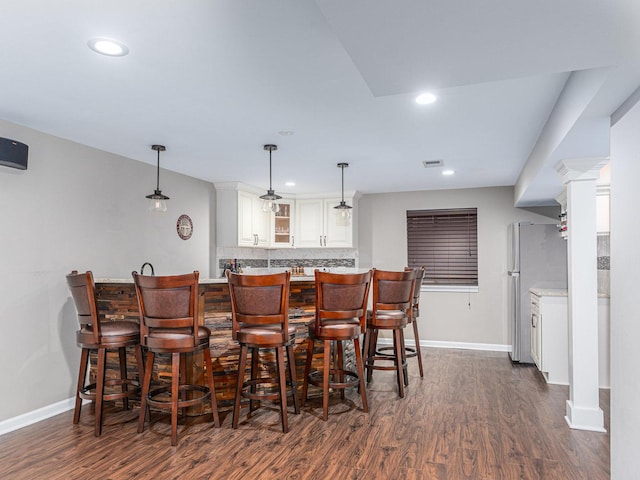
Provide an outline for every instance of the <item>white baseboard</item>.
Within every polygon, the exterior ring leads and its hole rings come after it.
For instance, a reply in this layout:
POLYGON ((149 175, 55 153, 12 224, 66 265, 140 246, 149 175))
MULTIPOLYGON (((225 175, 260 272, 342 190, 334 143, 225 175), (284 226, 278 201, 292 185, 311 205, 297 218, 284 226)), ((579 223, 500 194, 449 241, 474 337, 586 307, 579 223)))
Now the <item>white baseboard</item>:
MULTIPOLYGON (((478 350, 488 351, 507 352, 511 351, 511 345, 497 344, 471 343, 461 342, 439 341, 426 341, 422 340, 419 345, 422 347, 445 348, 455 349, 478 350)), ((378 343, 385 345, 392 345, 392 339, 388 338, 378 338, 378 343)), ((406 339, 405 342, 407 346, 415 346, 415 341, 411 339, 406 339)))
POLYGON ((75 396, 61 401, 15 417, 0 421, 0 435, 2 435, 38 422, 59 414, 74 408, 75 404, 75 396))

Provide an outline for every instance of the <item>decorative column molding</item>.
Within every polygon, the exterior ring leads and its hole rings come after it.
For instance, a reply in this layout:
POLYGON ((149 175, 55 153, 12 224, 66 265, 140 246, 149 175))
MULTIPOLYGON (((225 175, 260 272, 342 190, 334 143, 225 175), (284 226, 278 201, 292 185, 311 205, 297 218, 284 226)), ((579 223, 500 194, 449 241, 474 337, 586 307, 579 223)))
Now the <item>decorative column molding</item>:
POLYGON ((597 253, 596 202, 596 183, 600 169, 609 161, 605 156, 562 160, 555 168, 565 184, 568 237, 568 279, 569 369, 570 392, 565 419, 571 428, 604 432, 604 414, 599 405, 598 356, 597 253))
POLYGON ((566 159, 559 162, 556 166, 556 170, 566 184, 571 181, 582 180, 591 180, 595 181, 599 178, 601 169, 605 166, 608 161, 608 157, 583 157, 585 158, 566 159))

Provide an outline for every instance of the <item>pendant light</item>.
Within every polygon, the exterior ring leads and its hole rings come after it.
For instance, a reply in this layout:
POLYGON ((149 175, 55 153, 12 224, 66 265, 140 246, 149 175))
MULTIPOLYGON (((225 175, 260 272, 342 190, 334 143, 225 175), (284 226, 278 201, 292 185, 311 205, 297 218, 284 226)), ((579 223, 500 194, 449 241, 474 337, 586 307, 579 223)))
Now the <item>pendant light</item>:
POLYGON ((347 205, 344 199, 344 169, 350 165, 347 163, 338 163, 336 167, 341 168, 342 172, 342 199, 339 205, 338 205, 333 208, 338 209, 339 215, 346 219, 350 218, 351 214, 352 206, 347 205))
POLYGON ((280 207, 277 200, 283 198, 275 193, 272 187, 272 151, 277 150, 277 146, 272 144, 268 144, 263 146, 263 149, 269 151, 269 173, 270 179, 269 188, 266 194, 259 197, 259 198, 263 199, 263 203, 262 207, 263 211, 267 212, 271 211, 275 213, 279 213, 280 207))
POLYGON ((165 146, 161 145, 152 145, 151 149, 157 152, 157 184, 153 194, 147 195, 146 198, 150 199, 149 210, 156 212, 167 212, 167 207, 166 200, 169 200, 170 197, 163 195, 159 187, 159 175, 160 169, 159 165, 160 159, 160 152, 166 150, 165 146))

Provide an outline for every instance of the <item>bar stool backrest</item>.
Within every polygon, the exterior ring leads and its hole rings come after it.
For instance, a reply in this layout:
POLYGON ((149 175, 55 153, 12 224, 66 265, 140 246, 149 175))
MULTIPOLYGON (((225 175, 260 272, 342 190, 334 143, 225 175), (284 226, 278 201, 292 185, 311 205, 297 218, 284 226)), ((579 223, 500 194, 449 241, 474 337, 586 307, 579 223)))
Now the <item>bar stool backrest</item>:
POLYGON ((99 344, 101 339, 100 323, 98 317, 93 276, 91 270, 81 274, 74 270, 66 276, 66 280, 77 310, 77 315, 81 330, 93 331, 94 344, 99 344))
POLYGON ((251 275, 235 274, 228 270, 226 273, 228 280, 232 312, 232 338, 237 341, 237 333, 241 328, 252 327, 269 326, 276 329, 282 333, 282 341, 286 342, 288 338, 289 314, 290 272, 262 275, 251 275))
POLYGON ((405 267, 405 271, 414 270, 416 273, 412 303, 412 316, 415 318, 419 316, 419 308, 421 289, 422 284, 425 273, 425 267, 417 267, 413 268, 409 267, 405 267))
POLYGON ((353 319, 357 318, 362 332, 366 330, 366 316, 368 296, 371 284, 372 271, 358 274, 345 274, 322 272, 315 269, 316 295, 316 331, 321 333, 324 321, 353 319))
POLYGON ((139 275, 135 270, 132 274, 134 281, 139 307, 141 344, 150 348, 195 348, 198 344, 198 287, 199 271, 188 274, 168 276, 149 276, 139 275))
POLYGON ((373 275, 373 312, 387 310, 397 310, 406 312, 411 308, 414 292, 416 273, 413 269, 405 271, 385 271, 375 269, 373 275))

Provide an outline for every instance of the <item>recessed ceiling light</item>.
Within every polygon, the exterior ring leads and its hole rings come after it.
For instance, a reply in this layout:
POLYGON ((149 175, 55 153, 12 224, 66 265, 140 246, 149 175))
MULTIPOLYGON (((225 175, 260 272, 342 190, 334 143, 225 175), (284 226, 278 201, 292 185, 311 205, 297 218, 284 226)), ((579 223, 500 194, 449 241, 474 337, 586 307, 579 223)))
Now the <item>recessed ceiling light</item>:
POLYGON ((447 169, 442 171, 442 175, 447 176, 454 175, 455 173, 455 171, 450 169, 447 169))
POLYGON ((423 93, 419 95, 418 95, 415 100, 417 104, 424 105, 434 103, 437 99, 437 98, 434 94, 430 93, 423 93))
POLYGON ((88 45, 94 52, 109 56, 126 56, 129 52, 129 48, 123 43, 113 39, 103 38, 93 38, 88 41, 88 45))
POLYGON ((291 181, 289 181, 285 183, 285 186, 290 187, 292 187, 296 185, 296 183, 291 181))
POLYGON ((282 130, 278 132, 279 135, 284 136, 290 136, 294 135, 294 132, 290 130, 282 130))

